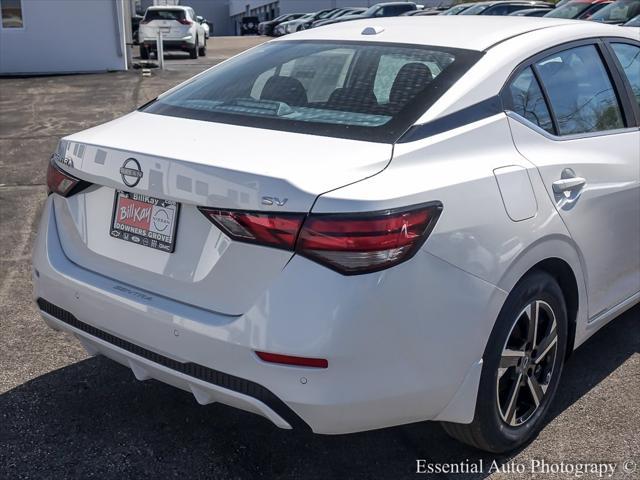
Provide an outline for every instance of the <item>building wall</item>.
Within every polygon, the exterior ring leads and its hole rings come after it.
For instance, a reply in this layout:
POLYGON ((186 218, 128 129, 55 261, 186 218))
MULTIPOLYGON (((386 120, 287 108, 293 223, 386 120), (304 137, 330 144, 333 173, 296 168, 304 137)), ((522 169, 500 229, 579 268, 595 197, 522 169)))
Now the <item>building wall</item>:
POLYGON ((229 0, 182 0, 180 4, 191 6, 196 12, 196 14, 205 17, 209 22, 213 24, 213 36, 220 36, 235 35, 234 26, 229 14, 229 0))
POLYGON ((67 0, 22 0, 22 9, 24 29, 5 29, 0 26, 0 74, 30 74, 88 72, 126 69, 126 55, 124 49, 122 0, 95 0, 89 1, 67 0))

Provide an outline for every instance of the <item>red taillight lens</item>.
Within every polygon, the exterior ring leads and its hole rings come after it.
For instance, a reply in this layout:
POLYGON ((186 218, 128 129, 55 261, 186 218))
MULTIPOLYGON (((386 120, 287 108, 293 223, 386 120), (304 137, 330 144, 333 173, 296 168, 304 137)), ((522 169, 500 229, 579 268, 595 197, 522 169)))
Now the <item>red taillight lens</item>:
POLYGON ((47 181, 48 193, 56 193, 64 197, 67 197, 79 191, 89 185, 89 183, 76 178, 57 167, 53 161, 50 160, 47 173, 47 181))
POLYGON ((328 368, 328 363, 327 359, 300 357, 257 351, 256 352, 257 356, 262 360, 266 362, 293 366, 297 366, 317 368, 328 368))
POLYGON ((265 212, 247 212, 200 207, 200 211, 223 231, 233 239, 241 241, 260 244, 278 248, 293 250, 297 236, 306 214, 290 213, 276 214, 265 212))
POLYGON ((368 273, 391 267, 411 258, 424 242, 433 228, 443 207, 439 202, 404 208, 369 213, 337 214, 272 213, 266 212, 248 212, 199 207, 200 211, 219 228, 234 240, 290 250, 346 275, 368 273))
POLYGON ((178 19, 178 22, 184 25, 190 25, 193 23, 190 20, 186 19, 178 19))
POLYGON ((343 274, 359 274, 385 269, 411 258, 424 242, 433 228, 443 206, 438 203, 387 211, 359 214, 320 214, 310 215, 305 222, 299 236, 296 249, 297 253, 323 264, 343 274))

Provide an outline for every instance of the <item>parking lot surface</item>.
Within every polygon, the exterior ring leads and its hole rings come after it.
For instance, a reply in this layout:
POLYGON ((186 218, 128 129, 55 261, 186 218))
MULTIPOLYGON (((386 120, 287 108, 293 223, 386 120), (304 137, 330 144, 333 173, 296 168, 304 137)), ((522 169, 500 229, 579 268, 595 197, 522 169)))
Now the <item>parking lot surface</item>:
MULTIPOLYGON (((321 436, 277 429, 263 418, 218 404, 199 406, 191 395, 155 381, 137 382, 130 370, 100 357, 88 357, 74 337, 50 330, 41 320, 31 299, 30 252, 42 204, 46 196, 45 177, 47 161, 60 137, 125 114, 174 85, 209 66, 262 41, 259 37, 211 38, 207 57, 192 61, 183 53, 167 54, 167 69, 144 79, 138 71, 103 74, 0 79, 0 334, 0 478, 187 478, 244 479, 453 478, 457 479, 546 478, 577 478, 566 470, 553 473, 553 465, 608 461, 617 465, 612 478, 639 478, 632 465, 640 465, 640 308, 631 309, 597 334, 575 353, 567 365, 547 426, 529 446, 509 456, 483 454, 450 440, 436 423, 422 423, 344 436, 321 436), (436 464, 459 464, 460 474, 416 475, 417 459, 436 464), (551 471, 531 474, 532 462, 546 462, 551 471), (473 471, 481 459, 483 472, 473 471)), ((582 478, 599 478, 591 472, 582 478)))

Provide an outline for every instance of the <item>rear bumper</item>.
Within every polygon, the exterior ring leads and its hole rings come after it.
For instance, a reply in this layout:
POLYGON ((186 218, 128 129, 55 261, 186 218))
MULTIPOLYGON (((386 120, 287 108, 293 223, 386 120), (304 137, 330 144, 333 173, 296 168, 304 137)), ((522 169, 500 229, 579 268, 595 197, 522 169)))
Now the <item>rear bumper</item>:
MULTIPOLYGON (((191 36, 189 36, 179 39, 163 39, 163 50, 185 50, 192 49, 195 43, 195 39, 191 36)), ((145 38, 144 40, 139 43, 144 46, 149 49, 154 50, 157 48, 157 43, 156 39, 145 38)))
POLYGON ((425 420, 470 421, 473 417, 484 344, 505 296, 504 292, 422 251, 411 261, 384 272, 358 277, 344 277, 305 259, 295 257, 255 306, 241 316, 222 315, 177 302, 86 270, 67 259, 60 242, 51 198, 47 200, 34 249, 33 266, 34 296, 48 325, 75 334, 90 353, 100 353, 132 369, 138 379, 154 378, 193 393, 199 403, 221 402, 264 416, 281 428, 310 428, 316 433, 340 434, 425 420), (265 364, 254 354, 255 350, 329 359, 327 370, 265 364))
POLYGON ((54 329, 68 331, 75 334, 90 354, 101 354, 131 368, 136 378, 141 381, 154 378, 181 389, 192 392, 199 403, 204 405, 217 401, 262 415, 281 428, 289 429, 293 427, 304 429, 310 428, 304 422, 270 391, 256 383, 203 366, 189 362, 180 362, 124 340, 79 320, 69 312, 41 298, 37 298, 36 302, 46 323, 54 329))

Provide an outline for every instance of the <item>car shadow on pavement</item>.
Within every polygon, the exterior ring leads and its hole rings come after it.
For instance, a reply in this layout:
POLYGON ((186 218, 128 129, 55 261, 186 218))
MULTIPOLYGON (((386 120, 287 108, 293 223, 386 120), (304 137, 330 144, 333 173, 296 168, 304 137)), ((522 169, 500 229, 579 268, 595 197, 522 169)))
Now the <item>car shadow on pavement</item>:
MULTIPOLYGON (((486 454, 460 444, 449 438, 437 424, 428 422, 349 435, 323 436, 278 429, 261 417, 218 404, 199 406, 191 395, 155 381, 137 382, 130 370, 101 357, 94 357, 46 374, 0 395, 0 478, 84 478, 90 476, 98 478, 257 478, 278 479, 416 478, 416 459, 442 463, 475 462, 482 458, 486 466, 495 460, 501 466, 514 456, 486 454)), ((575 352, 566 367, 556 401, 549 416, 550 422, 613 372, 633 354, 639 351, 640 307, 636 307, 606 327, 575 352)), ((487 471, 454 478, 480 479, 487 476, 487 471)))

